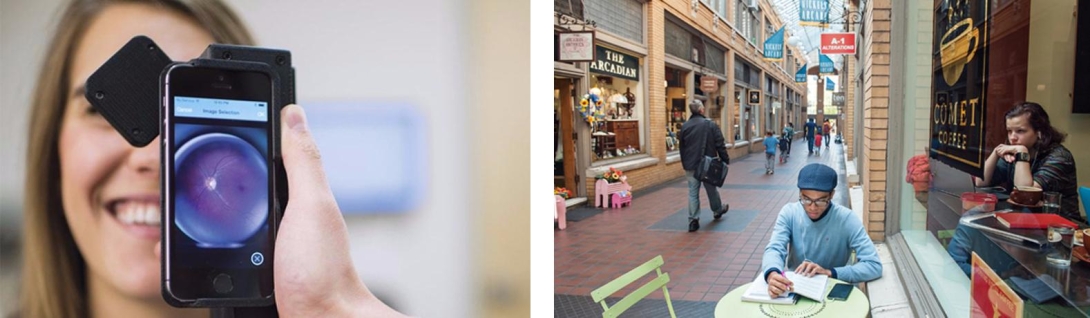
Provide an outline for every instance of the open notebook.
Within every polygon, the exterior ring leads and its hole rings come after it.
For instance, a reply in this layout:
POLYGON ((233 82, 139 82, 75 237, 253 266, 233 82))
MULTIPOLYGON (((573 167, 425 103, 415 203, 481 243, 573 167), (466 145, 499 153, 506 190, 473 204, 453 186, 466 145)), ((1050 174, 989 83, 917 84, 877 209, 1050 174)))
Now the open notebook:
POLYGON ((825 291, 828 280, 828 276, 824 275, 816 275, 812 277, 807 277, 803 275, 792 272, 786 272, 785 277, 794 283, 794 291, 789 293, 784 294, 776 298, 771 298, 768 294, 768 285, 765 281, 763 275, 758 275, 753 282, 742 296, 742 301, 776 304, 793 304, 797 302, 798 296, 809 298, 820 303, 824 302, 825 291))

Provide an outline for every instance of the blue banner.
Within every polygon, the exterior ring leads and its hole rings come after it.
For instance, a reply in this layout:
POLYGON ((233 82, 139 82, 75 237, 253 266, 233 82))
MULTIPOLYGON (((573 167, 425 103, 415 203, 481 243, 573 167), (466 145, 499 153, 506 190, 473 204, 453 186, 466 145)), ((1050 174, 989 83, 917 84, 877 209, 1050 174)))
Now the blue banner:
POLYGON ((765 60, 775 61, 779 61, 783 59, 784 35, 784 27, 781 27, 778 31, 771 35, 763 44, 763 56, 765 60))
POLYGON ((810 26, 827 27, 829 22, 829 0, 799 0, 799 25, 804 26, 810 26))
POLYGON ((819 73, 834 73, 834 64, 832 60, 827 56, 823 54, 819 54, 819 73))
POLYGON ((826 90, 831 91, 835 91, 835 85, 834 81, 829 78, 826 78, 825 80, 826 86, 826 90))
POLYGON ((806 82, 807 76, 807 64, 805 64, 796 72, 795 77, 795 82, 806 82))

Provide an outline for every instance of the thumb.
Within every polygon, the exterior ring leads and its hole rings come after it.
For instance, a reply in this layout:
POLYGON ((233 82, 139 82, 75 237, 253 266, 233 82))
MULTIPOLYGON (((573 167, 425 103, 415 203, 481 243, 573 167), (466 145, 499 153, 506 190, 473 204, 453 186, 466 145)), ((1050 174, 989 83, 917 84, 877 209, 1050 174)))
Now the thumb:
POLYGON ((288 181, 288 189, 290 189, 292 198, 313 198, 317 195, 328 195, 330 192, 324 171, 321 164, 321 156, 308 127, 305 113, 301 107, 293 104, 284 107, 281 111, 281 150, 288 181))

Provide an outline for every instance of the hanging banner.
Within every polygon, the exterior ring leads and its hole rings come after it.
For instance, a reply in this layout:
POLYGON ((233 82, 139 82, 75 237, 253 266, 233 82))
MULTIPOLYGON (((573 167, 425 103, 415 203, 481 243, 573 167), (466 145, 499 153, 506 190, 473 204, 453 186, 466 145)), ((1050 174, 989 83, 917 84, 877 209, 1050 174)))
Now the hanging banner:
POLYGON ((700 89, 707 94, 708 93, 712 93, 718 89, 718 78, 711 76, 702 76, 700 79, 700 89))
POLYGON ((763 55, 765 60, 774 61, 781 61, 783 58, 784 34, 784 27, 782 27, 766 40, 763 45, 763 55))
POLYGON ((833 106, 837 106, 841 107, 845 105, 846 98, 844 92, 834 92, 832 96, 832 102, 833 106))
POLYGON ((819 54, 819 73, 834 73, 834 64, 832 60, 827 56, 823 54, 819 54))
POLYGON ((829 20, 829 0, 799 0, 799 25, 804 26, 815 26, 825 28, 828 26, 829 20))
POLYGON ((825 79, 826 86, 826 90, 829 91, 834 91, 835 89, 835 84, 833 80, 828 78, 825 79))
POLYGON ((949 9, 936 11, 933 31, 935 35, 932 51, 935 68, 932 74, 931 118, 930 129, 930 157, 975 176, 983 177, 984 162, 988 155, 985 150, 986 112, 989 71, 987 58, 989 47, 982 43, 989 43, 988 26, 989 9, 992 1, 986 0, 951 2, 949 9))
POLYGON ((854 55, 856 52, 856 33, 821 33, 820 50, 820 54, 845 54, 854 55))
POLYGON ((795 82, 806 82, 806 78, 807 74, 806 75, 807 69, 807 65, 805 64, 796 72, 795 77, 795 82))
POLYGON ((594 42, 595 35, 593 31, 576 31, 574 32, 559 32, 554 43, 556 52, 555 56, 555 60, 563 62, 587 62, 594 61, 595 57, 594 42))

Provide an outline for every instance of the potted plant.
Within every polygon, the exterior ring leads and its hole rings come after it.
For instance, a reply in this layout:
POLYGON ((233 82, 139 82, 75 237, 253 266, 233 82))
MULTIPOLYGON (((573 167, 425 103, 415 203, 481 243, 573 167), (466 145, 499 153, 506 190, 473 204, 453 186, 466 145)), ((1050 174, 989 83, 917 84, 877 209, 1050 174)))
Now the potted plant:
POLYGON ((565 199, 565 200, 570 198, 571 196, 571 192, 565 188, 561 187, 556 187, 554 190, 554 195, 560 196, 561 198, 565 199))
POLYGON ((918 201, 925 205, 927 204, 927 192, 932 179, 931 172, 929 165, 929 159, 926 153, 914 156, 908 161, 907 167, 906 182, 912 184, 918 201))
POLYGON ((616 169, 610 166, 609 171, 604 172, 603 174, 596 177, 596 179, 604 179, 607 183, 611 183, 623 182, 626 178, 621 170, 616 169))

